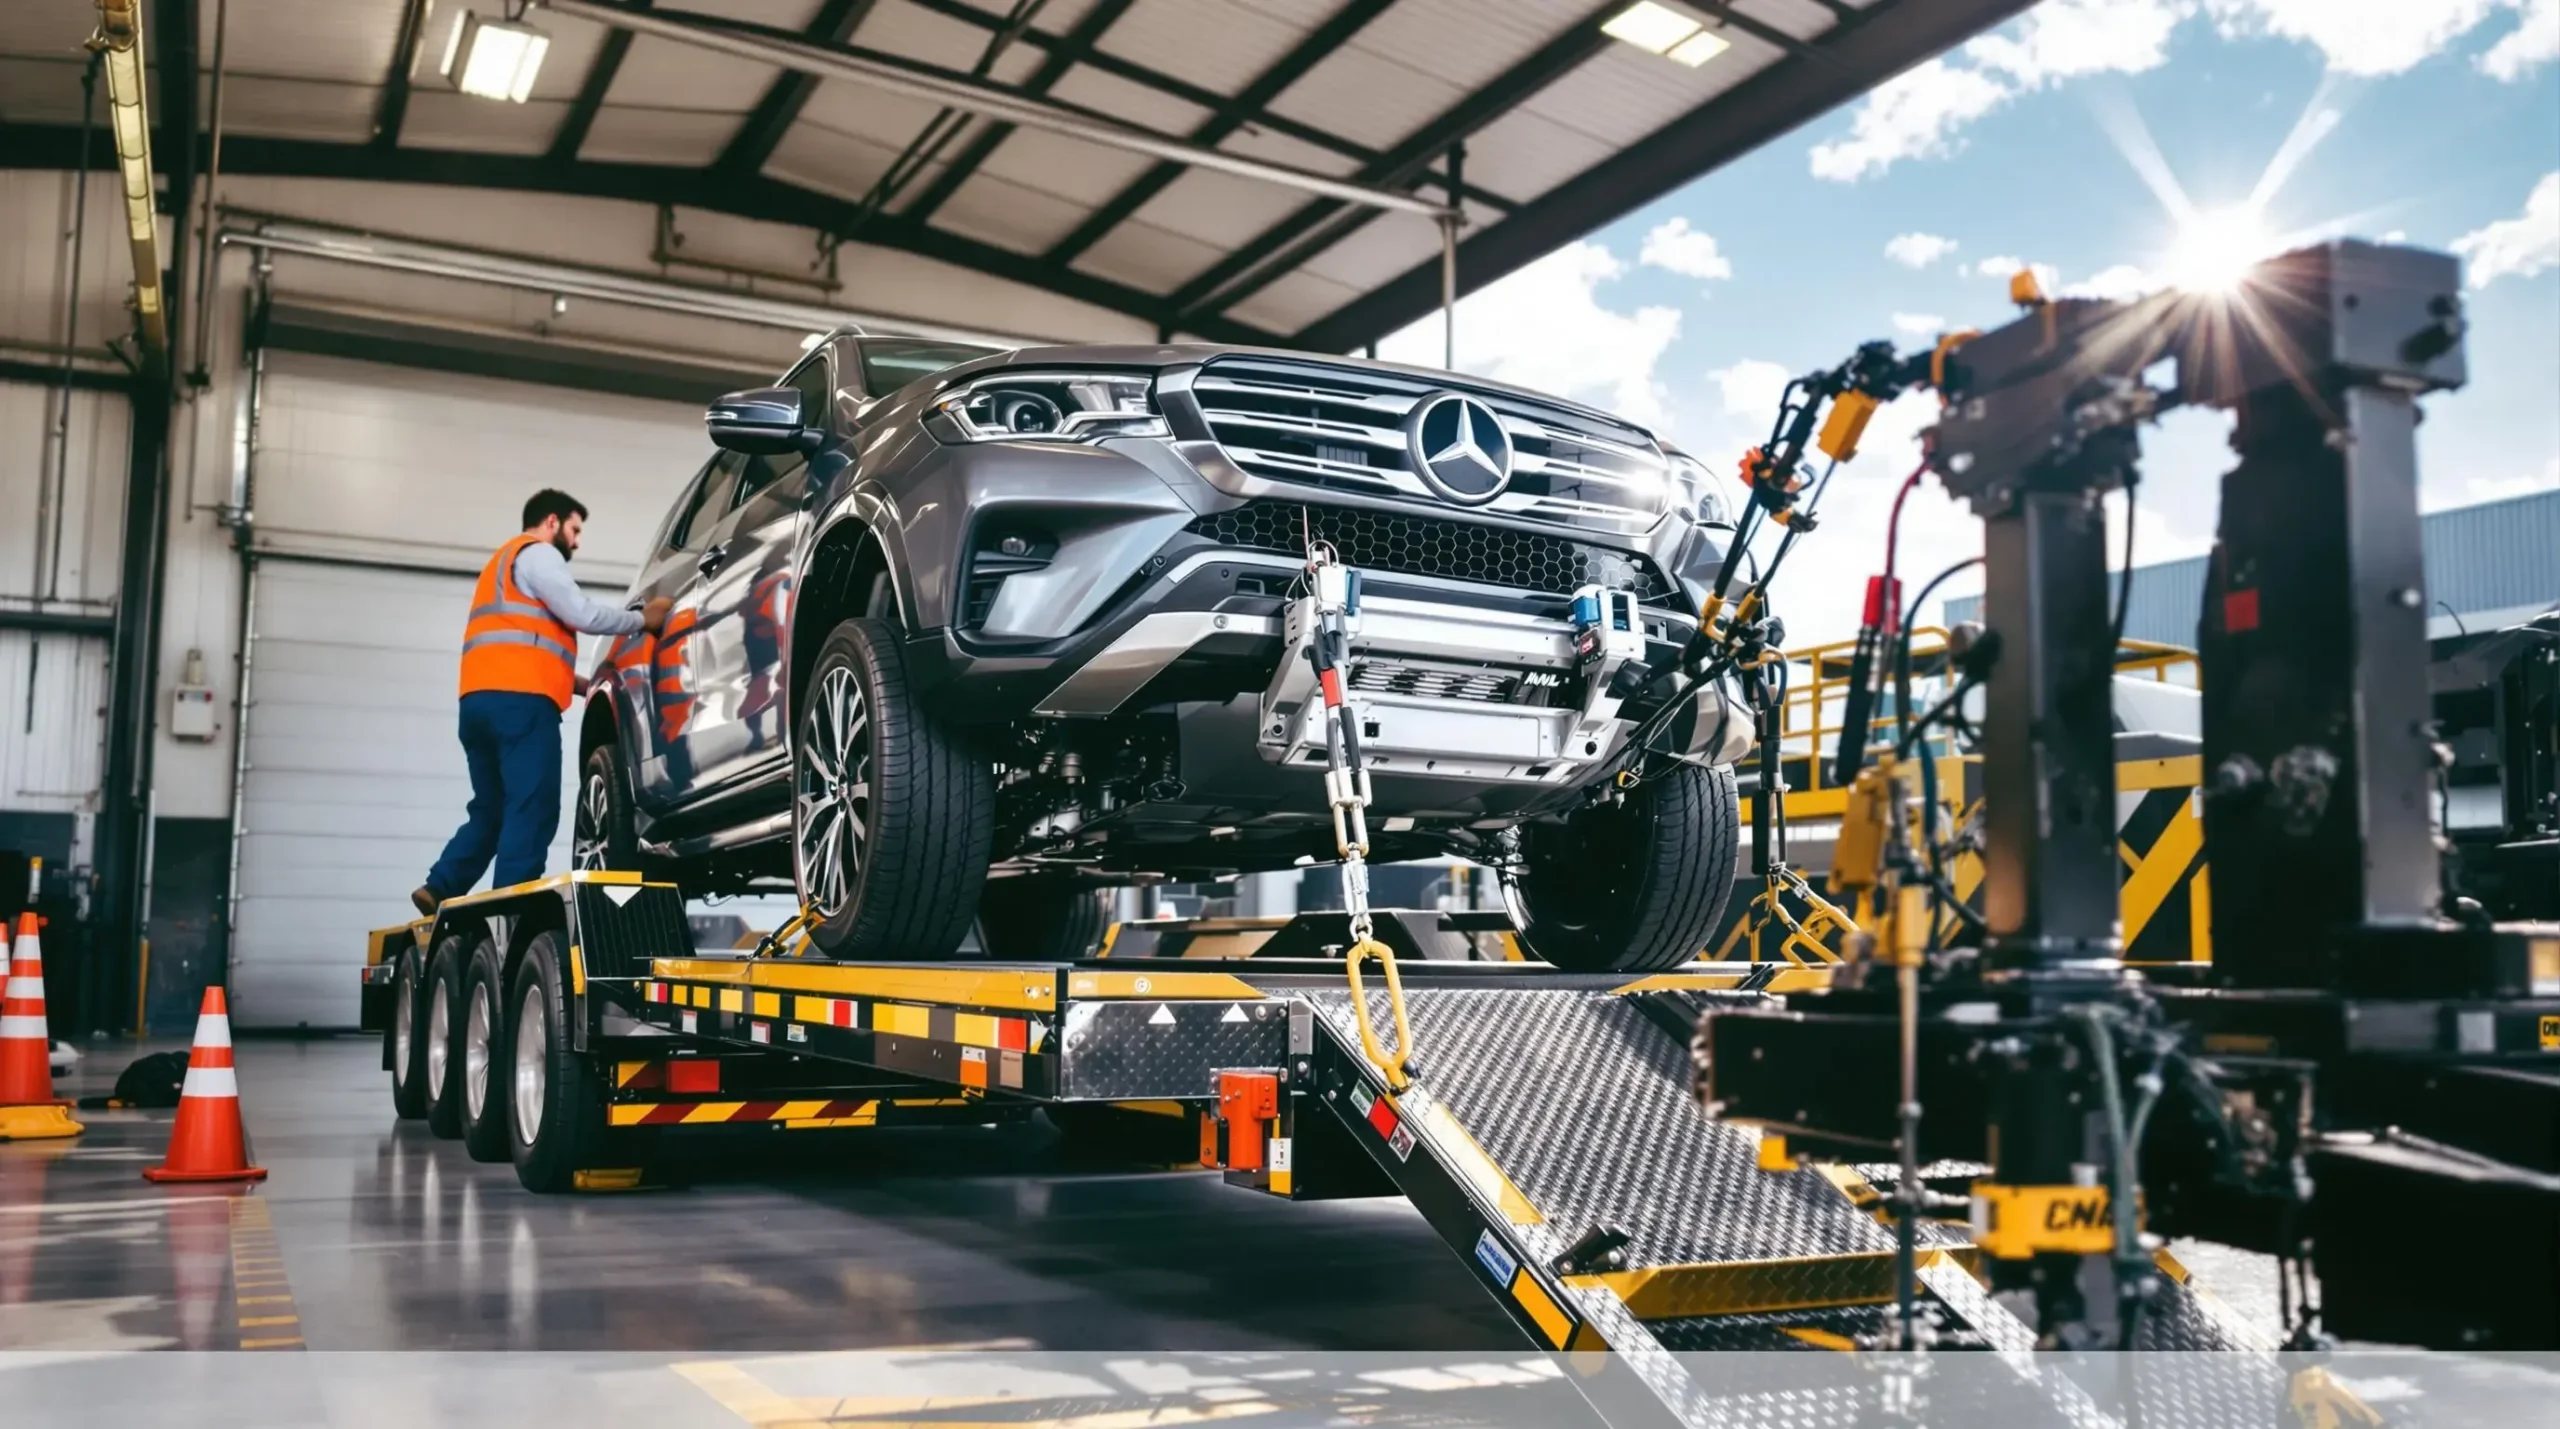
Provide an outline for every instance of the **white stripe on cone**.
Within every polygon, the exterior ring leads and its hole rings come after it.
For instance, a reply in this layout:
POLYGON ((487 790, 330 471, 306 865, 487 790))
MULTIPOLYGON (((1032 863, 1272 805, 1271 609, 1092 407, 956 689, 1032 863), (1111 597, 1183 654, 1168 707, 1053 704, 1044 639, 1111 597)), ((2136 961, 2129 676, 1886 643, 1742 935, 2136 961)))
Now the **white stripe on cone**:
POLYGON ((47 1034, 45 1021, 42 1017, 30 1016, 0 1016, 0 1039, 21 1038, 45 1038, 47 1034))
POLYGON ((13 999, 42 999, 45 994, 41 977, 13 976, 7 979, 4 991, 0 991, 0 995, 13 999))
POLYGON ((237 1099, 236 1069, 229 1067, 189 1067, 182 1085, 182 1097, 221 1098, 237 1099))
POLYGON ((205 1014, 200 1016, 193 1046, 203 1048, 230 1048, 233 1044, 226 1014, 205 1014))

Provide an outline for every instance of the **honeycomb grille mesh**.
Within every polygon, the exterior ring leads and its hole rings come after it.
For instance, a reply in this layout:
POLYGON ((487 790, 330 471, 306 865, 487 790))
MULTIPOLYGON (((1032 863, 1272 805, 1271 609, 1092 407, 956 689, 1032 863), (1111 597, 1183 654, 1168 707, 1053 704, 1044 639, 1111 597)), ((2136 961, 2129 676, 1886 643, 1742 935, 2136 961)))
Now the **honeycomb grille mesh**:
POLYGON ((1309 538, 1330 544, 1345 564, 1361 569, 1468 581, 1565 595, 1588 583, 1635 591, 1641 601, 1659 602, 1673 595, 1672 585, 1648 558, 1561 537, 1433 516, 1256 499, 1230 510, 1197 517, 1185 529, 1221 545, 1299 555, 1309 538))

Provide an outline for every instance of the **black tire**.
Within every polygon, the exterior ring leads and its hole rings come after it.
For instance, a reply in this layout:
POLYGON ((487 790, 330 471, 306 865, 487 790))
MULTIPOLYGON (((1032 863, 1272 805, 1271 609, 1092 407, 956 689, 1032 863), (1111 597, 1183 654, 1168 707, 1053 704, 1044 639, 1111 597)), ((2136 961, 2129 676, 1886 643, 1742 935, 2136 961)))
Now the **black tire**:
POLYGON ((461 1073, 458 1037, 462 1013, 462 985, 468 957, 458 934, 450 934, 436 945, 428 965, 423 1008, 426 1015, 423 1031, 425 1118, 432 1134, 447 1139, 459 1137, 462 1131, 461 1073))
POLYGON ((402 1120, 415 1120, 426 1115, 425 1063, 423 1039, 421 955, 414 947, 403 951, 396 962, 389 1022, 385 1031, 395 1113, 402 1120))
POLYGON ((573 1190, 577 1172, 599 1166, 607 1143, 604 1088, 590 1059, 574 1050, 565 959, 559 931, 538 933, 525 948, 509 986, 506 1008, 511 1069, 505 1119, 510 1155, 522 1186, 539 1194, 573 1190))
POLYGON ((645 871, 638 844, 629 777, 618 738, 591 749, 582 762, 579 786, 573 801, 571 865, 574 870, 645 871))
POLYGON ((853 618, 835 627, 813 665, 793 741, 793 873, 802 903, 823 915, 811 932, 818 951, 835 958, 934 960, 948 957, 962 944, 976 912, 992 841, 994 797, 991 770, 917 705, 907 678, 897 628, 886 621, 853 618))
POLYGON ((982 948, 992 960, 1041 962, 1072 960, 1091 956, 1098 947, 1108 920, 1109 893, 1071 879, 1037 875, 988 881, 980 899, 977 924, 982 948))
POLYGON ((1738 798, 1732 769, 1684 765, 1643 783, 1622 800, 1590 806, 1560 825, 1535 825, 1524 830, 1522 875, 1505 883, 1506 898, 1524 939, 1539 958, 1571 972, 1654 971, 1677 967, 1701 955, 1731 897, 1739 834, 1738 798))
POLYGON ((461 1096, 461 1137, 468 1155, 478 1162, 502 1162, 510 1159, 507 1109, 510 1081, 502 956, 494 939, 484 933, 467 962, 462 986, 463 1016, 457 1026, 461 1096))

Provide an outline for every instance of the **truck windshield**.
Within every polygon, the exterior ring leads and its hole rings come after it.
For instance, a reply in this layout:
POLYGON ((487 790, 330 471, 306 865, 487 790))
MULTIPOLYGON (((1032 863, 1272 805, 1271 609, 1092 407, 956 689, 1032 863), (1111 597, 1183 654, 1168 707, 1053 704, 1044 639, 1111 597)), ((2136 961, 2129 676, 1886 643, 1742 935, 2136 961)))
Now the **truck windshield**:
POLYGON ((1001 349, 968 344, 920 339, 888 338, 863 338, 859 342, 864 390, 874 396, 886 395, 910 383, 950 367, 995 353, 1001 349))

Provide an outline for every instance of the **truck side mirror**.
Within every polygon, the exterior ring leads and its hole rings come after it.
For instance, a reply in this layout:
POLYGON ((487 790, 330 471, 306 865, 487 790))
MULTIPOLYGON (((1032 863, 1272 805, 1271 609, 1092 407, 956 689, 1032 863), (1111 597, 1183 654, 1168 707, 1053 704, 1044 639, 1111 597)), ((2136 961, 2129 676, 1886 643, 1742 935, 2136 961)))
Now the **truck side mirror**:
POLYGON ((723 396, 706 409, 705 424, 714 443, 723 449, 750 455, 780 455, 814 447, 823 434, 804 424, 802 409, 803 392, 792 386, 737 391, 723 396))

